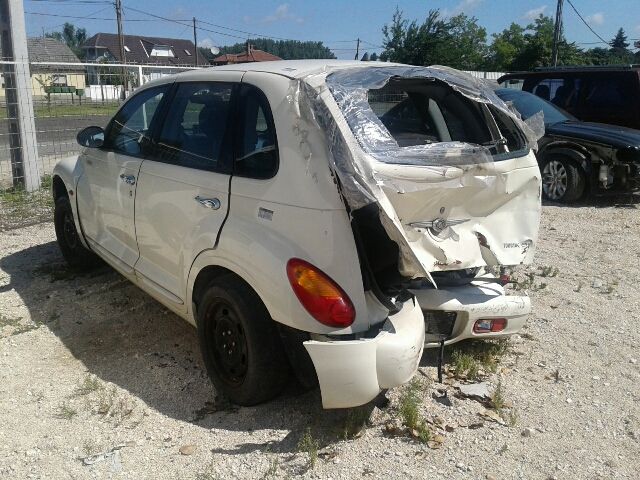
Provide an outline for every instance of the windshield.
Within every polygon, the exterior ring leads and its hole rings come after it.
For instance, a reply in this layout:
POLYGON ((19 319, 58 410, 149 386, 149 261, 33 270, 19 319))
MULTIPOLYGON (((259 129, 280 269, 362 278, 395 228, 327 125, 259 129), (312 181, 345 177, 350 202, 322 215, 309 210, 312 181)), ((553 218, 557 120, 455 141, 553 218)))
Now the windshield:
POLYGON ((542 111, 544 116, 544 121, 545 125, 550 125, 570 120, 575 120, 575 118, 565 111, 533 94, 527 92, 510 89, 499 89, 495 91, 497 95, 506 102, 512 102, 515 107, 525 120, 542 111))

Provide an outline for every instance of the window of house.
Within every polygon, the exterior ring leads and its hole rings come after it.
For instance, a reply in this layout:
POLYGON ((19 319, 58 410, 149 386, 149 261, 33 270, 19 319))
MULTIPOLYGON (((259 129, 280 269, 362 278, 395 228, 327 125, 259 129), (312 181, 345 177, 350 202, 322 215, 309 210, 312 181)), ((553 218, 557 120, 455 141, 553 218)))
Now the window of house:
POLYGON ((67 75, 55 74, 53 75, 52 76, 52 84, 58 86, 67 86, 67 75))
POLYGON ((278 167, 278 155, 275 128, 268 100, 262 92, 255 87, 243 85, 240 91, 240 114, 239 119, 240 133, 237 137, 236 156, 234 167, 234 175, 263 179, 274 177, 278 167))
POLYGON ((232 85, 223 83, 200 82, 179 84, 163 124, 158 140, 158 160, 191 168, 213 171, 222 171, 228 169, 223 159, 228 151, 225 142, 230 106, 232 85))
POLYGON ((146 154, 150 144, 150 129, 156 112, 163 97, 171 85, 163 85, 158 87, 147 89, 131 97, 117 113, 108 127, 104 144, 104 148, 128 155, 137 156, 146 154))
POLYGON ((152 50, 150 56, 163 57, 174 57, 174 53, 170 47, 160 46, 155 46, 152 50))
POLYGON ((191 56, 192 55, 190 51, 186 49, 184 49, 185 54, 189 56, 191 56))

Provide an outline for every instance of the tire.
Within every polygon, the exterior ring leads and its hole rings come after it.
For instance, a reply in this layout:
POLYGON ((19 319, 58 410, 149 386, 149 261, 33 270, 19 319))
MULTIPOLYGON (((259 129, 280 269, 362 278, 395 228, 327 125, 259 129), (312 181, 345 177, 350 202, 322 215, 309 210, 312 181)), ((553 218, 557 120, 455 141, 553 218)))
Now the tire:
POLYGON ((59 247, 64 258, 68 265, 77 269, 91 269, 100 263, 97 256, 83 246, 75 226, 73 211, 68 197, 60 197, 55 201, 54 216, 54 223, 57 240, 59 247))
POLYGON ((275 323, 257 294, 241 279, 232 274, 214 279, 202 296, 197 310, 198 332, 201 350, 207 371, 217 391, 234 403, 244 406, 250 406, 272 399, 282 390, 289 375, 289 368, 275 323))
POLYGON ((577 201, 583 196, 586 186, 586 177, 582 169, 572 160, 564 156, 551 156, 544 160, 541 170, 542 178, 542 189, 543 197, 547 200, 563 203, 569 203, 577 201))

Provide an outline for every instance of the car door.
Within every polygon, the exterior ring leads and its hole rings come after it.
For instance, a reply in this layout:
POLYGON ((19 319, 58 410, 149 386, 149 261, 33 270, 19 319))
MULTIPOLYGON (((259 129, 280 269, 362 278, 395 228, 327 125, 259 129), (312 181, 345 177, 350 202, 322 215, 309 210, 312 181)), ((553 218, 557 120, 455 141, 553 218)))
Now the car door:
POLYGON ((138 173, 142 160, 147 153, 150 145, 150 133, 154 119, 154 115, 171 84, 168 84, 140 91, 128 101, 113 118, 106 130, 103 146, 97 149, 88 149, 80 156, 84 171, 76 187, 77 191, 79 217, 84 234, 93 248, 118 266, 126 273, 131 273, 139 254, 136 239, 134 221, 134 203, 138 173))
POLYGON ((201 251, 215 247, 218 235, 228 210, 232 147, 230 120, 232 113, 234 92, 242 76, 241 72, 221 72, 218 82, 202 81, 177 83, 158 134, 153 155, 144 161, 139 172, 135 207, 135 222, 140 257, 135 267, 136 276, 179 309, 184 308, 186 278, 193 259, 201 251))

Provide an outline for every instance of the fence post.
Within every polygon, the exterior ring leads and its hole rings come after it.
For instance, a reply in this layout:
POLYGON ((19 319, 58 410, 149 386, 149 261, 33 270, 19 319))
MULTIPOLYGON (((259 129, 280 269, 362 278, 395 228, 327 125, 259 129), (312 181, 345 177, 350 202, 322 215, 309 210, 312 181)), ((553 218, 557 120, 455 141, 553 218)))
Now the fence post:
POLYGON ((5 98, 7 106, 9 134, 10 140, 12 173, 14 186, 23 186, 26 191, 33 191, 40 188, 40 176, 38 164, 38 154, 31 82, 24 15, 23 0, 0 0, 0 26, 3 56, 16 63, 4 65, 5 81, 5 98))
POLYGON ((143 69, 142 65, 138 65, 138 85, 139 87, 143 85, 143 69))

